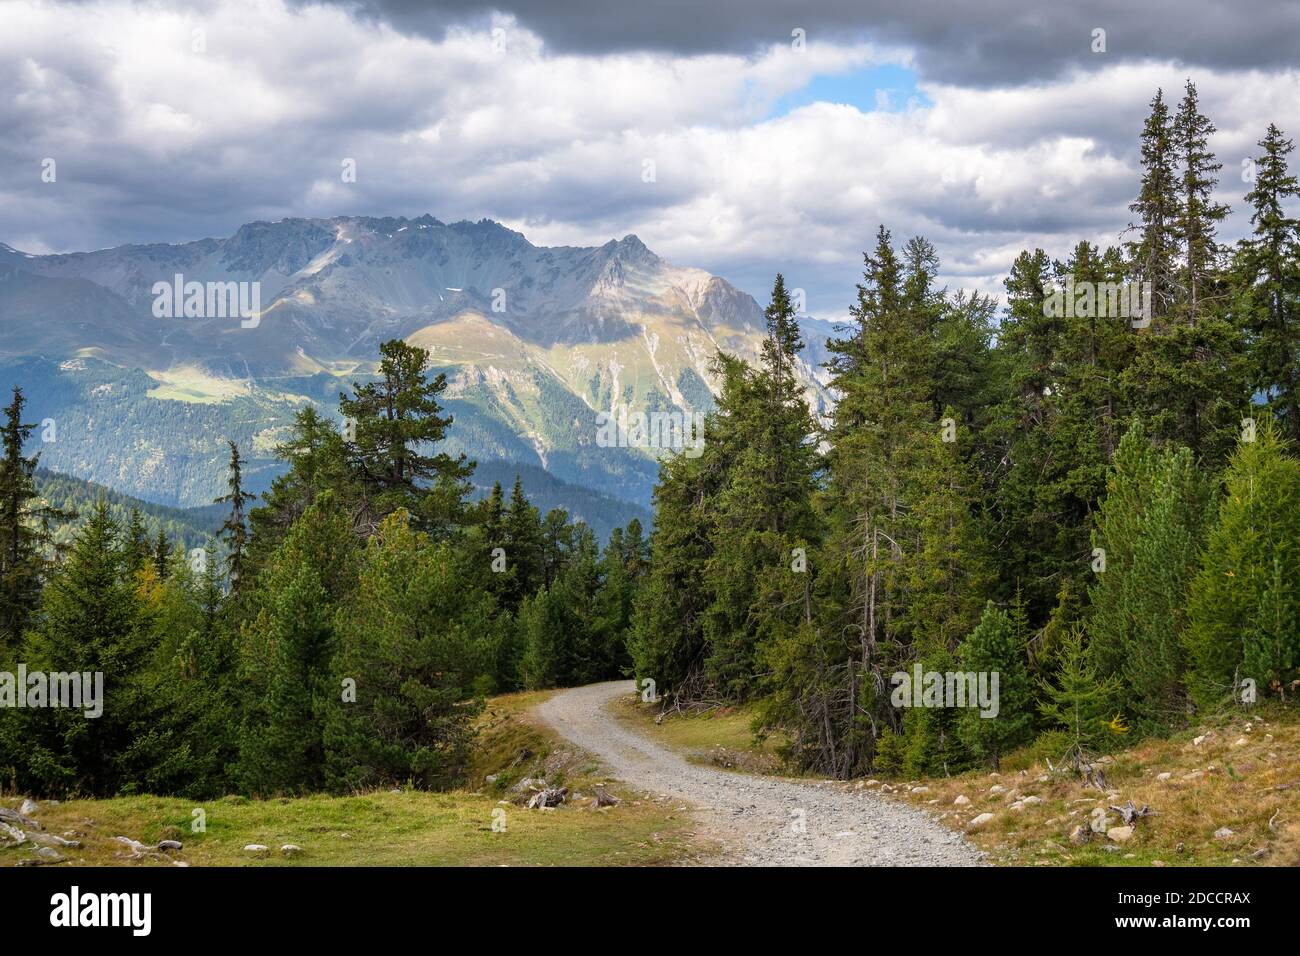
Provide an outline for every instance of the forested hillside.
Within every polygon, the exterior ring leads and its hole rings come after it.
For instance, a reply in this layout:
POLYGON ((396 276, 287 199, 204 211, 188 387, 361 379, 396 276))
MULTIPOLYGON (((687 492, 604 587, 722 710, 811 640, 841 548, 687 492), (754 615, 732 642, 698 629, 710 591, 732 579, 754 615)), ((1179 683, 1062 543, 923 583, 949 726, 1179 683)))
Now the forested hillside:
MULTIPOLYGON (((425 349, 397 338, 383 343, 378 374, 360 377, 340 399, 337 420, 306 404, 263 452, 276 475, 260 498, 249 489, 247 435, 218 435, 226 477, 217 547, 195 556, 178 513, 140 509, 167 537, 151 544, 118 500, 85 498, 35 474, 21 389, 6 410, 0 466, 0 670, 102 671, 107 699, 98 719, 55 708, 0 708, 0 781, 27 793, 63 795, 353 792, 396 785, 443 789, 462 780, 474 745, 473 721, 488 693, 638 676, 671 707, 749 702, 791 766, 837 777, 942 774, 988 765, 1031 743, 1088 777, 1098 756, 1126 741, 1175 732, 1205 714, 1273 699, 1289 705, 1300 688, 1300 247, 1290 141, 1275 126, 1264 130, 1247 190, 1252 236, 1230 247, 1216 236, 1228 209, 1214 201, 1220 166, 1206 145, 1213 128, 1190 81, 1176 107, 1157 94, 1141 136, 1143 169, 1122 243, 1104 249, 1081 241, 1060 261, 1039 249, 1022 251, 1009 272, 1005 303, 939 286, 939 252, 926 238, 875 233, 848 324, 830 345, 827 371, 838 403, 828 419, 810 409, 796 297, 776 275, 755 363, 718 350, 707 372, 720 386, 699 453, 665 458, 655 487, 653 532, 633 515, 602 542, 591 525, 627 517, 600 499, 541 511, 499 465, 478 474, 457 445, 447 379, 425 349), (86 512, 65 553, 54 545, 68 504, 86 512), (980 707, 951 701, 952 674, 969 674, 980 707)), ((566 500, 557 484, 538 500, 566 500)))
POLYGON ((1020 253, 1006 283, 1006 306, 938 287, 939 253, 924 237, 899 242, 882 226, 866 255, 858 296, 829 366, 838 402, 830 429, 816 430, 788 371, 800 345, 780 276, 767 311, 768 339, 760 369, 718 358, 725 384, 702 457, 669 461, 656 488, 651 567, 638 600, 631 646, 637 676, 654 679, 671 704, 758 701, 762 728, 784 731, 792 763, 831 776, 943 774, 987 764, 1036 739, 1057 760, 1089 772, 1092 759, 1123 742, 1184 728, 1198 715, 1269 698, 1290 702, 1300 687, 1300 248, 1290 141, 1274 126, 1263 132, 1245 193, 1254 233, 1232 248, 1216 237, 1228 208, 1213 200, 1221 166, 1206 146, 1213 128, 1190 81, 1176 106, 1157 93, 1141 135, 1142 174, 1122 244, 1103 249, 1082 241, 1059 262, 1038 248, 1020 253), (990 714, 954 702, 952 673, 999 679, 990 714))
MULTIPOLYGON (((647 564, 646 537, 637 518, 611 532, 603 548, 591 528, 558 508, 541 515, 517 481, 472 501, 473 463, 442 450, 450 420, 438 402, 447 380, 430 372, 427 352, 396 340, 383 344, 380 376, 357 384, 339 403, 346 433, 307 405, 276 452, 285 467, 260 500, 245 488, 243 451, 233 439, 227 446, 228 492, 217 502, 222 518, 216 541, 203 552, 186 549, 184 535, 149 537, 142 510, 123 515, 124 502, 102 494, 86 507, 84 491, 35 473, 36 458, 22 451, 37 427, 24 420, 24 395, 16 387, 5 415, 0 473, 0 673, 102 673, 103 712, 91 719, 75 708, 0 707, 0 780, 26 793, 74 795, 348 792, 399 783, 437 790, 458 783, 470 759, 475 719, 485 695, 495 691, 583 683, 620 675, 630 663, 624 647, 634 592, 647 564), (59 548, 58 531, 73 519, 66 506, 85 508, 68 548, 59 548)), ((148 518, 175 520, 176 512, 158 508, 148 518)))
POLYGON ((39 497, 52 508, 71 516, 53 528, 53 539, 59 544, 66 544, 72 541, 76 531, 101 499, 107 503, 110 514, 121 527, 128 529, 137 521, 151 540, 156 540, 160 531, 171 544, 179 546, 188 553, 191 549, 205 547, 214 539, 225 517, 224 508, 215 504, 198 508, 175 508, 144 501, 82 479, 39 468, 34 472, 35 488, 39 497))

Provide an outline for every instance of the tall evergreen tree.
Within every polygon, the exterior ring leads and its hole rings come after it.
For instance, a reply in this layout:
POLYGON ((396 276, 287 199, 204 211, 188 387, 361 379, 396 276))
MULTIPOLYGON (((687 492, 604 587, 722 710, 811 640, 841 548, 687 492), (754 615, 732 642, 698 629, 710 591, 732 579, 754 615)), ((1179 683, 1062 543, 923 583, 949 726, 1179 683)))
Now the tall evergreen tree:
POLYGON ((5 419, 0 435, 3 442, 3 457, 0 461, 0 647, 7 644, 15 648, 39 604, 42 583, 47 570, 52 539, 50 521, 71 519, 73 514, 49 507, 38 496, 33 478, 40 455, 24 457, 23 449, 35 426, 22 421, 25 398, 20 387, 14 386, 11 403, 4 409, 5 419))
POLYGON ((781 590, 764 592, 763 581, 789 564, 793 548, 806 547, 818 534, 812 503, 816 452, 809 440, 816 430, 794 369, 801 344, 795 313, 781 275, 777 275, 766 314, 767 328, 760 369, 740 379, 720 407, 740 448, 725 484, 719 490, 712 522, 713 551, 705 576, 714 598, 704 618, 705 638, 709 646, 705 668, 712 683, 728 698, 741 698, 756 692, 755 666, 757 642, 773 639, 798 620, 799 608, 781 590))
POLYGON ((144 569, 151 555, 150 544, 146 527, 139 509, 132 507, 125 535, 124 550, 127 570, 131 573, 136 573, 144 569))
POLYGON ((1200 111, 1196 87, 1189 78, 1172 127, 1172 144, 1181 168, 1177 190, 1179 202, 1174 231, 1182 250, 1181 293, 1187 323, 1194 328, 1215 293, 1220 251, 1216 238, 1218 224, 1226 218, 1230 207, 1213 201, 1213 192, 1218 182, 1217 173, 1222 167, 1208 147, 1208 139, 1217 129, 1200 111))
POLYGON ((228 549, 228 567, 232 591, 240 589, 243 570, 243 560, 248 534, 246 519, 246 506, 257 497, 243 490, 242 468, 247 462, 241 456, 236 442, 231 439, 228 443, 230 451, 228 470, 228 493, 215 499, 214 503, 229 503, 231 511, 221 528, 220 533, 228 549))
MULTIPOLYGON (((262 795, 316 791, 326 785, 324 722, 329 711, 342 696, 332 668, 336 644, 336 609, 350 600, 358 579, 358 543, 351 516, 333 494, 325 493, 303 514, 262 569, 249 596, 250 610, 240 630, 238 670, 242 714, 239 758, 232 772, 244 791, 262 795)), ((360 689, 366 675, 348 674, 360 689)))
POLYGON ((1186 449, 1162 452, 1152 448, 1140 423, 1130 428, 1116 453, 1112 478, 1097 518, 1095 576, 1089 591, 1091 608, 1087 625, 1089 652, 1101 677, 1120 680, 1123 694, 1111 706, 1130 715, 1139 733, 1165 733, 1185 723, 1189 709, 1184 687, 1185 665, 1181 642, 1187 622, 1186 599, 1188 586, 1198 567, 1204 532, 1212 509, 1212 490, 1186 449))
POLYGON ((354 396, 340 395, 340 409, 354 433, 345 443, 347 459, 364 491, 362 523, 371 532, 385 516, 402 507, 408 511, 419 528, 443 538, 464 521, 464 501, 474 465, 463 454, 455 458, 444 452, 428 453, 444 439, 452 417, 443 415, 438 399, 447 386, 443 373, 428 378, 429 352, 397 339, 382 343, 378 381, 354 385, 354 396))
POLYGON ((333 668, 335 689, 350 677, 357 681, 356 702, 344 702, 339 694, 321 697, 326 729, 324 737, 331 789, 347 791, 408 783, 422 789, 442 789, 461 780, 474 737, 473 721, 482 706, 475 693, 481 679, 492 671, 502 625, 495 617, 494 600, 483 585, 482 570, 468 564, 446 543, 432 543, 428 536, 411 528, 408 516, 401 511, 387 518, 368 542, 356 592, 338 611, 338 649, 333 668))
POLYGON ((156 707, 141 690, 140 678, 149 660, 151 647, 146 633, 139 626, 139 609, 127 577, 119 527, 101 497, 78 532, 70 554, 51 579, 46 592, 39 626, 29 632, 24 655, 30 669, 53 673, 100 673, 103 681, 102 715, 88 720, 83 711, 60 708, 29 712, 27 760, 35 790, 50 793, 78 792, 97 795, 114 795, 132 783, 137 735, 145 728, 156 707))
POLYGON ((1294 149, 1292 141, 1285 138, 1276 125, 1271 124, 1259 145, 1263 151, 1256 163, 1254 188, 1245 196, 1252 208, 1253 236, 1242 242, 1237 258, 1239 280, 1244 286, 1252 355, 1252 386, 1266 395, 1279 423, 1292 442, 1300 441, 1300 220, 1287 212, 1286 205, 1300 197, 1300 184, 1289 171, 1287 157, 1294 149))
POLYGON ((243 561, 255 571, 283 540, 289 528, 316 499, 318 495, 327 490, 353 507, 359 508, 360 490, 348 472, 343 439, 334 425, 310 405, 296 413, 289 437, 275 448, 276 456, 287 464, 287 470, 273 480, 260 505, 249 512, 249 524, 252 540, 243 561))
POLYGON ((1150 282, 1152 286, 1152 319, 1161 319, 1170 309, 1176 297, 1177 240, 1175 226, 1179 213, 1177 190, 1177 160, 1173 124, 1161 90, 1157 90, 1142 131, 1140 156, 1142 177, 1138 196, 1129 208, 1138 215, 1138 222, 1130 225, 1129 230, 1138 232, 1138 239, 1128 242, 1128 252, 1138 281, 1150 282))
POLYGON ((1228 207, 1213 200, 1219 165, 1207 143, 1215 128, 1200 111, 1196 88, 1190 81, 1169 132, 1177 168, 1174 192, 1178 206, 1169 231, 1178 248, 1175 293, 1169 310, 1147 328, 1139 329, 1135 361, 1124 373, 1124 388, 1131 406, 1142 415, 1157 440, 1186 446, 1211 468, 1218 468, 1231 452, 1240 418, 1247 406, 1249 373, 1244 361, 1245 341, 1239 320, 1229 316, 1230 298, 1217 237, 1218 224, 1227 216, 1228 207))
POLYGON ((1300 631, 1286 631, 1287 623, 1300 617, 1300 461, 1290 455, 1279 427, 1265 413, 1257 424, 1252 440, 1240 442, 1224 476, 1224 493, 1218 504, 1218 514, 1207 538, 1202 567, 1191 585, 1189 604, 1190 623, 1184 639, 1192 662, 1190 685, 1198 704, 1211 708, 1228 700, 1247 678, 1255 681, 1260 694, 1285 690, 1299 677, 1295 666, 1300 659, 1300 631))
POLYGON ((173 549, 164 529, 160 528, 152 545, 150 558, 152 562, 155 574, 160 581, 166 580, 170 573, 171 553, 173 549))
POLYGON ((504 605, 512 610, 518 608, 525 598, 546 584, 545 544, 543 529, 537 508, 530 503, 524 493, 521 480, 517 475, 504 516, 504 548, 509 577, 504 582, 504 605))

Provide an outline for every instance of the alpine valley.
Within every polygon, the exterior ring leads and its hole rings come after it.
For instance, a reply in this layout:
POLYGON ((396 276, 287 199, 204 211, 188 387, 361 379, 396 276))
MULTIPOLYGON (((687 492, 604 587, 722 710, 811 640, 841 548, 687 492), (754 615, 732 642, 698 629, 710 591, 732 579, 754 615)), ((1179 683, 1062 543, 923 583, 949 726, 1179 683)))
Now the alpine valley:
MULTIPOLYGON (((492 220, 447 224, 428 217, 292 219, 245 224, 230 237, 177 244, 127 245, 86 253, 29 255, 0 243, 0 370, 29 397, 28 420, 54 423, 41 448, 41 465, 163 506, 204 506, 225 489, 225 439, 235 439, 249 459, 245 477, 252 491, 264 490, 277 472, 273 452, 297 409, 310 402, 336 417, 338 394, 375 373, 379 343, 398 336, 430 351, 432 365, 448 377, 445 405, 455 419, 447 447, 479 461, 475 482, 481 489, 521 474, 529 494, 541 508, 564 507, 600 532, 635 517, 645 518, 658 467, 651 449, 601 447, 596 441, 600 413, 709 410, 717 387, 709 366, 718 349, 756 362, 764 333, 763 310, 752 297, 706 271, 669 264, 632 235, 597 247, 540 247, 492 220), (235 317, 157 317, 154 286, 179 277, 188 283, 259 283, 260 313, 255 324, 235 317)), ((806 318, 799 373, 813 411, 824 415, 832 406, 821 369, 829 324, 806 318)))

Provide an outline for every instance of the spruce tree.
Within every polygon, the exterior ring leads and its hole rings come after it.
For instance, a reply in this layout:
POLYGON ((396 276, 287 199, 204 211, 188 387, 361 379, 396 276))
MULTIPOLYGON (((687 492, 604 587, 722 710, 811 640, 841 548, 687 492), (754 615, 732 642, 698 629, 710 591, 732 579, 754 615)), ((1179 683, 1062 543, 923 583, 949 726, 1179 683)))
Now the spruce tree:
POLYGON ((72 519, 74 514, 48 506, 38 496, 33 478, 40 456, 24 457, 23 449, 35 426, 21 422, 26 401, 21 388, 14 386, 11 403, 4 409, 5 419, 0 436, 3 441, 3 457, 0 461, 0 646, 16 647, 37 609, 53 543, 50 528, 51 521, 72 519))
POLYGON ((1177 192, 1177 161, 1173 125, 1161 90, 1157 90, 1141 134, 1140 156, 1142 175, 1139 193, 1129 209, 1138 215, 1138 222, 1129 226, 1129 231, 1138 231, 1138 238, 1127 244, 1136 280, 1152 283, 1152 319, 1162 319, 1175 301, 1177 280, 1176 274, 1177 242, 1175 227, 1179 212, 1177 192))
POLYGON ((1058 291, 1058 272, 1042 249, 1019 254, 1006 281, 1008 308, 999 334, 997 364, 1006 384, 1003 398, 982 440, 989 444, 987 480, 996 490, 987 496, 994 549, 1001 555, 1004 578, 1022 590, 1031 621, 1042 622, 1054 605, 1063 580, 1082 575, 1086 538, 1087 496, 1076 493, 1096 486, 1091 474, 1082 489, 1072 473, 1080 437, 1061 425, 1061 385, 1063 343, 1069 332, 1066 316, 1050 306, 1050 297, 1058 291))
POLYGON ((1196 87, 1189 79, 1172 126, 1172 145, 1181 168, 1177 189, 1179 203, 1173 229, 1182 251, 1181 292, 1187 323, 1194 328, 1215 292, 1215 274, 1218 268, 1219 248, 1216 237, 1218 224, 1228 215, 1228 205, 1213 202, 1213 193, 1218 181, 1217 174, 1222 167, 1209 149, 1208 139, 1217 129, 1200 111, 1196 87))
POLYGON ((1230 454, 1238 425, 1249 399, 1249 372, 1245 360, 1245 341, 1239 320, 1229 314, 1231 303, 1217 235, 1218 224, 1227 216, 1228 207, 1212 199, 1220 166, 1209 149, 1208 138, 1216 129, 1200 111, 1196 87, 1189 81, 1169 134, 1178 171, 1174 189, 1177 205, 1170 231, 1179 251, 1174 297, 1167 312, 1147 328, 1139 328, 1135 359, 1123 376, 1125 394, 1132 408, 1143 416, 1156 440, 1189 447, 1198 460, 1217 470, 1230 454))
POLYGON ((734 387, 718 404, 733 438, 741 447, 725 484, 719 490, 712 522, 713 553, 705 577, 714 597, 704 620, 705 638, 710 648, 705 663, 709 679, 727 698, 743 698, 756 692, 755 649, 758 642, 777 639, 798 620, 799 610, 779 591, 766 591, 763 585, 789 565, 792 549, 807 546, 818 534, 812 502, 816 461, 810 438, 816 430, 794 368, 802 345, 794 309, 781 275, 777 275, 766 314, 767 328, 760 370, 732 383, 734 387))
POLYGON ((1028 628, 1023 606, 1018 603, 1013 605, 1010 613, 1000 610, 990 601, 982 613, 979 624, 960 645, 959 654, 962 670, 980 675, 991 681, 991 674, 998 674, 997 712, 991 716, 970 705, 958 717, 958 733, 961 740, 975 756, 988 760, 998 770, 1001 758, 1014 748, 1029 742, 1035 725, 1034 690, 1028 667, 1028 628))
POLYGON ((238 590, 242 584, 243 560, 248 533, 245 515, 247 504, 257 497, 243 490, 242 466, 247 462, 240 455, 238 447, 234 440, 229 440, 230 457, 228 468, 228 493, 215 499, 213 503, 229 503, 231 512, 219 531, 228 551, 227 563, 232 590, 238 590))
POLYGON ((1223 478, 1224 491, 1204 549, 1203 564, 1191 585, 1186 643, 1192 662, 1190 685, 1197 702, 1208 709, 1230 700, 1245 678, 1255 681, 1259 693, 1284 691, 1297 676, 1294 662, 1300 659, 1300 631, 1282 635, 1288 622, 1300 616, 1300 462, 1291 455, 1279 427, 1263 413, 1249 439, 1240 442, 1223 478))
POLYGON ((1089 655, 1082 629, 1075 627, 1064 637, 1059 654, 1059 666, 1053 680, 1040 682, 1044 698, 1040 705, 1041 714, 1062 733, 1066 744, 1060 756, 1060 761, 1087 774, 1095 756, 1105 751, 1124 730, 1123 717, 1112 709, 1119 686, 1118 678, 1103 678, 1089 655))
POLYGON ((170 542, 163 527, 159 529, 151 549, 150 559, 157 577, 160 581, 165 581, 170 573, 171 554, 172 550, 170 542))
POLYGON ((1300 197, 1300 185, 1289 170, 1287 157, 1295 147, 1272 123, 1259 145, 1263 151, 1256 163, 1254 188, 1244 197, 1251 205, 1252 236, 1242 242, 1237 258, 1238 280, 1245 289, 1244 303, 1251 340, 1252 386, 1265 394, 1284 433, 1294 442, 1300 441, 1300 237, 1300 219, 1287 213, 1286 205, 1300 197))
POLYGON ((275 448, 277 457, 288 465, 287 470, 273 480, 260 505, 248 512, 251 540, 244 556, 245 571, 254 573, 283 540, 289 528, 324 491, 330 492, 359 511, 362 491, 349 473, 345 458, 343 439, 334 425, 310 405, 296 413, 289 437, 275 448))
POLYGON ((325 709, 325 744, 330 788, 348 793, 380 786, 411 785, 421 789, 444 789, 460 781, 474 741, 474 719, 481 709, 476 690, 493 669, 501 625, 495 618, 495 601, 483 586, 480 570, 471 566, 446 543, 436 543, 411 527, 408 517, 400 511, 387 518, 367 544, 355 594, 338 610, 338 649, 332 668, 331 693, 321 695, 318 707, 325 709), (336 691, 348 677, 356 680, 356 702, 345 702, 336 691))
POLYGON ((650 566, 637 594, 629 647, 637 680, 653 680, 658 694, 690 698, 702 687, 706 646, 702 621, 713 599, 703 573, 714 550, 708 532, 711 504, 723 466, 714 461, 717 451, 707 438, 711 432, 716 433, 716 422, 711 415, 707 421, 704 453, 699 459, 680 455, 664 459, 653 494, 655 521, 650 541, 650 566))
POLYGON ((157 706, 142 691, 140 680, 152 650, 147 633, 139 627, 139 608, 127 575, 119 528, 103 498, 97 501, 75 539, 71 551, 47 586, 39 626, 28 632, 24 658, 33 672, 103 674, 102 715, 88 720, 82 711, 61 708, 30 712, 27 761, 32 773, 32 789, 44 792, 113 795, 132 783, 133 753, 137 736, 148 726, 157 706))
POLYGON ((1112 707, 1131 716, 1138 733, 1166 733, 1186 722, 1188 708, 1184 685, 1185 663, 1181 643, 1187 622, 1187 590, 1198 567, 1203 538, 1213 505, 1210 484, 1200 472, 1187 449, 1164 453, 1151 448, 1141 424, 1134 424, 1121 442, 1108 492, 1098 514, 1096 574, 1089 590, 1091 609, 1087 626, 1090 653, 1102 678, 1118 678, 1122 690, 1112 707))
MULTIPOLYGON (((911 518, 916 531, 916 548, 906 561, 908 605, 905 611, 906 625, 915 644, 956 651, 958 643, 979 623, 982 608, 994 584, 983 517, 973 509, 980 497, 979 477, 966 459, 969 440, 959 429, 949 442, 946 426, 934 427, 932 435, 920 450, 911 518)), ((956 422, 956 409, 946 407, 942 421, 956 422)))
POLYGON ((512 610, 517 609, 526 597, 536 592, 546 582, 545 543, 541 520, 537 508, 531 504, 524 493, 521 479, 517 476, 504 516, 504 548, 509 577, 503 581, 504 590, 503 605, 512 610))
MULTIPOLYGON (((262 795, 313 791, 325 785, 323 717, 341 696, 332 667, 336 643, 335 610, 350 599, 358 583, 358 546, 351 515, 332 493, 326 493, 304 512, 260 571, 246 598, 250 609, 240 628, 237 669, 241 694, 240 754, 233 773, 243 790, 262 795)), ((364 675, 346 674, 360 686, 364 675)))
POLYGON ((129 520, 125 533, 124 549, 127 572, 134 574, 144 569, 149 561, 151 553, 147 530, 144 524, 142 516, 138 508, 132 507, 129 520))

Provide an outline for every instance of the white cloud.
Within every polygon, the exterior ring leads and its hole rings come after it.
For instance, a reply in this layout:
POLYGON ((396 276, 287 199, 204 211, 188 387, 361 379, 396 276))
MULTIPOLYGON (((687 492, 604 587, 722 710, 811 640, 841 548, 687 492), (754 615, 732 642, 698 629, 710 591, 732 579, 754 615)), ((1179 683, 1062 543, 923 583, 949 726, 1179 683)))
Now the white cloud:
MULTIPOLYGON (((922 231, 938 246, 952 283, 994 291, 1018 249, 1040 245, 1060 256, 1079 238, 1115 242, 1136 184, 1136 136, 1156 85, 1177 101, 1184 74, 1176 65, 1129 62, 1023 87, 978 90, 922 82, 931 105, 893 112, 819 102, 770 119, 771 105, 823 73, 849 74, 882 62, 907 62, 906 51, 819 42, 800 53, 781 43, 755 55, 634 53, 554 55, 510 17, 497 17, 505 48, 487 31, 456 30, 436 41, 357 21, 336 7, 287 8, 280 0, 214 0, 186 12, 116 0, 70 5, 0 0, 0 79, 13 92, 0 106, 0 208, 15 246, 64 249, 228 233, 248 219, 355 214, 497 218, 541 244, 588 244, 635 232, 654 250, 676 261, 718 271, 761 297, 776 270, 809 292, 814 311, 842 313, 879 222, 900 238, 922 231), (39 161, 47 155, 59 159, 58 183, 41 183, 39 161), (357 160, 357 183, 339 180, 344 158, 357 160), (655 182, 642 181, 647 158, 655 163, 655 182)), ((1196 76, 1205 110, 1217 124, 1225 197, 1240 205, 1239 164, 1270 121, 1300 132, 1297 72, 1200 72, 1196 76)))

